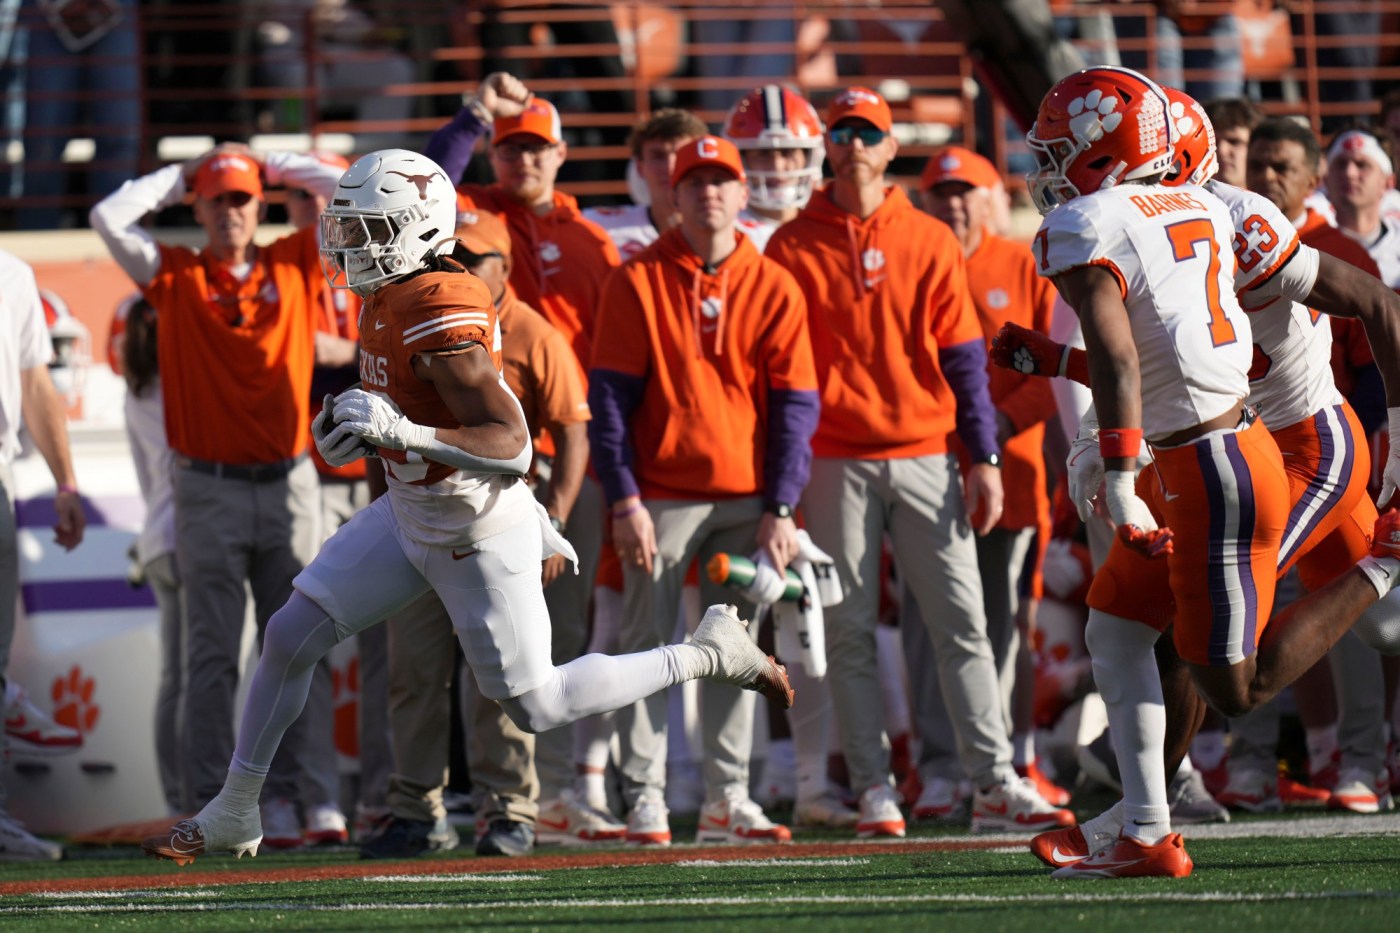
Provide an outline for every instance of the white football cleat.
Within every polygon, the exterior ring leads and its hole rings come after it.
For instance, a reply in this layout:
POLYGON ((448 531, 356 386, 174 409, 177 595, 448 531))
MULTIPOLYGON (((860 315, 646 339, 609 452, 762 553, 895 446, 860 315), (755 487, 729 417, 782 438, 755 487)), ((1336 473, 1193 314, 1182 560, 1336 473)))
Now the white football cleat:
POLYGON ((692 645, 713 650, 716 658, 715 670, 710 679, 757 691, 785 709, 793 705, 794 692, 788 680, 785 668, 760 650, 749 635, 747 622, 740 619, 735 606, 716 603, 707 610, 691 640, 692 645))

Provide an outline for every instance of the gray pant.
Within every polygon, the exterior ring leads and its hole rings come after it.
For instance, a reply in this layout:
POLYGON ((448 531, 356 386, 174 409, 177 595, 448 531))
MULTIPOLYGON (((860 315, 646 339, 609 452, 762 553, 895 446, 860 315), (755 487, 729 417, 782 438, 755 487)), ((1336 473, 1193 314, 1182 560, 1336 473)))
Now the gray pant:
POLYGON ((881 742, 883 714, 876 656, 881 545, 884 532, 889 533, 898 570, 915 597, 937 658, 943 697, 957 735, 958 756, 967 774, 981 787, 1014 777, 994 656, 988 637, 976 549, 962 500, 960 476, 956 460, 947 454, 873 461, 817 458, 803 500, 807 527, 816 544, 833 557, 846 595, 841 603, 827 610, 828 678, 853 788, 858 791, 890 781, 888 748, 881 742))
MULTIPOLYGON (((442 795, 448 776, 451 718, 451 687, 457 656, 457 639, 451 620, 437 595, 431 591, 388 620, 389 672, 389 708, 395 769, 389 780, 388 805, 398 818, 434 822, 445 817, 442 795)), ((533 766, 534 737, 520 730, 495 702, 482 697, 464 664, 461 697, 463 720, 468 732, 468 762, 480 816, 487 819, 502 817, 534 825, 537 814, 538 784, 533 766)))
MULTIPOLYGON (((0 463, 0 698, 6 685, 5 673, 8 669, 11 647, 17 622, 17 604, 19 592, 18 549, 16 518, 12 494, 13 480, 8 464, 0 463)), ((3 780, 0 780, 0 813, 3 813, 7 798, 3 780)))
MULTIPOLYGON (((552 627, 552 660, 557 667, 585 654, 589 630, 589 607, 602 545, 602 519, 604 504, 600 487, 595 480, 585 477, 577 500, 566 524, 566 538, 573 546, 578 557, 578 574, 570 566, 543 591, 552 627)), ((575 774, 573 747, 574 723, 535 736, 535 764, 539 779, 542 799, 553 799, 572 786, 575 774)), ((541 471, 541 490, 546 489, 547 473, 541 471)))
MULTIPOLYGON (((1013 731, 1009 716, 1012 693, 1016 685, 1016 662, 1020 641, 1016 618, 1019 607, 1019 584, 1036 529, 1030 528, 1013 530, 999 528, 976 540, 989 638, 996 664, 1008 736, 1013 731)), ((906 584, 901 625, 916 731, 921 739, 919 774, 926 780, 934 776, 955 781, 965 777, 956 756, 956 734, 943 699, 937 661, 929 636, 920 622, 918 603, 906 584)))
MULTIPOLYGON (((234 746, 234 705, 238 679, 239 649, 246 611, 246 585, 252 588, 258 632, 264 632, 269 617, 290 598, 293 577, 309 562, 320 542, 318 481, 311 461, 303 460, 285 478, 263 483, 217 477, 189 469, 176 468, 174 478, 177 565, 184 590, 187 616, 185 654, 187 685, 182 747, 194 807, 204 806, 221 789, 234 746)), ((262 797, 298 797, 306 717, 290 728, 274 757, 262 797)), ((315 728, 329 732, 333 725, 328 720, 315 728)))
MULTIPOLYGON (((658 551, 650 577, 638 567, 624 564, 624 615, 619 640, 620 653, 641 651, 671 643, 685 579, 691 561, 698 557, 703 568, 717 552, 750 555, 756 548, 756 531, 763 507, 758 496, 715 502, 652 500, 645 503, 655 526, 658 551)), ((755 694, 731 685, 706 682, 699 685, 704 755, 704 777, 707 799, 722 799, 726 788, 737 787, 748 793, 755 694)), ((663 690, 617 712, 624 797, 630 806, 647 791, 659 796, 664 790, 667 736, 667 695, 663 690)), ((701 604, 736 603, 742 617, 755 619, 755 609, 734 591, 712 583, 702 569, 700 581, 701 604)))
POLYGON ((167 806, 171 813, 184 814, 191 811, 190 795, 181 752, 184 682, 184 624, 182 596, 174 553, 166 552, 146 563, 142 571, 156 598, 159 617, 161 648, 161 667, 155 714, 155 746, 158 770, 167 806))

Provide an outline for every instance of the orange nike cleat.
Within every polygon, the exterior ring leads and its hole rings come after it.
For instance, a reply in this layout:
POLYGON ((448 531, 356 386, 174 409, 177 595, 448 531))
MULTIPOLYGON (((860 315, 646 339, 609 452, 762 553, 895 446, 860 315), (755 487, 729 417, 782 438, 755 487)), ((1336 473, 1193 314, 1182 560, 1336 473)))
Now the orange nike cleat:
POLYGON ((1194 864, 1185 849, 1181 834, 1172 833, 1155 845, 1145 845, 1132 838, 1121 835, 1115 844, 1094 855, 1053 871, 1052 877, 1066 879, 1119 878, 1126 877, 1166 877, 1179 878, 1189 876, 1194 864))

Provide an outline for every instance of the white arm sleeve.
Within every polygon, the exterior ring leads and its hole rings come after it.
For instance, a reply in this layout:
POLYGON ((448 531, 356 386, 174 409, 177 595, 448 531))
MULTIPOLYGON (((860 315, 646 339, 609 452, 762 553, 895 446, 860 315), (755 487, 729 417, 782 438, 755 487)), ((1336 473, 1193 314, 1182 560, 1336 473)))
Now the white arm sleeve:
POLYGON ((268 185, 306 190, 329 200, 333 195, 343 171, 338 168, 324 164, 313 156, 283 152, 271 152, 262 156, 265 178, 268 185))
POLYGON ((1257 287, 1246 292, 1251 306, 1259 306, 1263 299, 1279 297, 1305 305, 1306 300, 1313 290, 1319 270, 1320 256, 1316 249, 1300 243, 1293 257, 1276 273, 1257 287))
POLYGON ((186 192, 182 165, 175 164, 128 182, 93 207, 89 216, 90 223, 105 243, 117 264, 140 286, 148 285, 159 270, 160 258, 159 247, 153 236, 139 224, 146 215, 180 203, 186 192))

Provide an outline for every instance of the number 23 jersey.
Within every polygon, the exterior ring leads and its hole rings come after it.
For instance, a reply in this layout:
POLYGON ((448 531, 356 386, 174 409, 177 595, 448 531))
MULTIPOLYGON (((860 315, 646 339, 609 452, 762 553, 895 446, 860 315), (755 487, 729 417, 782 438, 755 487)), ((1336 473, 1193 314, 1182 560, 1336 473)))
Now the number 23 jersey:
POLYGON ((1032 244, 1041 276, 1052 277, 1082 266, 1099 266, 1113 274, 1120 288, 1139 358, 1144 436, 1158 439, 1217 417, 1249 393, 1247 374, 1252 356, 1251 327, 1235 296, 1234 226, 1227 206, 1201 188, 1128 184, 1082 196, 1056 208, 1043 222, 1032 244))

